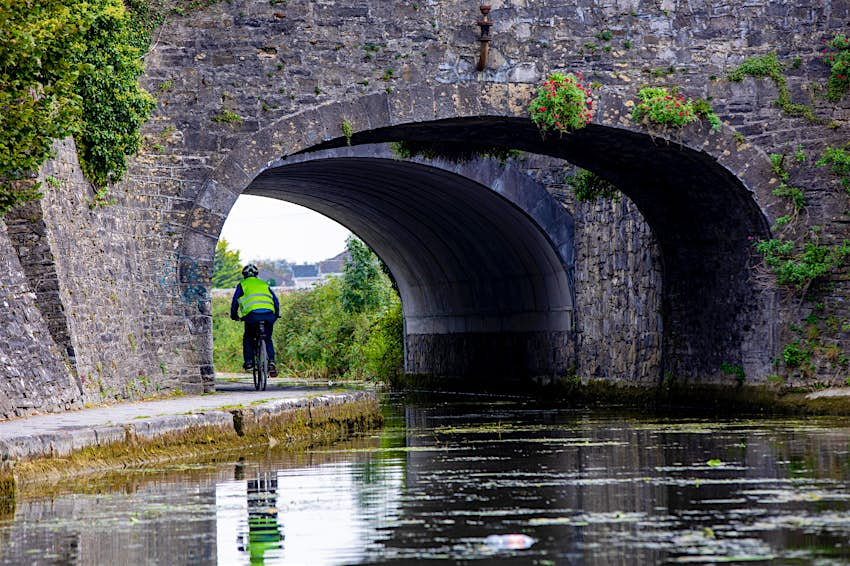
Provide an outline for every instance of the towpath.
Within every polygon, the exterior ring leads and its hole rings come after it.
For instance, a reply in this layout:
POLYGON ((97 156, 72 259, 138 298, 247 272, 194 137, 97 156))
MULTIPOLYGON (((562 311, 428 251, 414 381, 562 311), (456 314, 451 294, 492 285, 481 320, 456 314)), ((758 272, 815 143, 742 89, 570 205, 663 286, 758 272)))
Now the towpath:
POLYGON ((277 379, 270 380, 267 391, 256 391, 248 378, 230 376, 218 376, 216 384, 217 392, 199 395, 183 395, 170 398, 119 403, 66 412, 37 415, 0 422, 0 461, 51 455, 63 455, 69 451, 120 439, 129 427, 142 436, 152 437, 184 429, 188 426, 209 424, 223 418, 231 419, 230 411, 237 408, 278 411, 285 407, 297 407, 319 402, 336 404, 363 397, 362 388, 349 388, 317 382, 292 381, 277 379))

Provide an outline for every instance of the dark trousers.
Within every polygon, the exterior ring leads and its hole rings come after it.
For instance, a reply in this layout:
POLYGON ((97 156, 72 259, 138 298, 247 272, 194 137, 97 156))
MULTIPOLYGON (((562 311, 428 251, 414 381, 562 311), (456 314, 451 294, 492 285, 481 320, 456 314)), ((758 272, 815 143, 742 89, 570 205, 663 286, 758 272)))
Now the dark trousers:
POLYGON ((243 336, 243 355, 244 361, 253 363, 254 351, 254 337, 258 332, 260 320, 265 323, 265 341, 268 358, 270 362, 275 362, 275 353, 272 338, 273 328, 276 318, 273 312, 259 313, 255 312, 251 312, 243 318, 245 325, 245 330, 243 336))

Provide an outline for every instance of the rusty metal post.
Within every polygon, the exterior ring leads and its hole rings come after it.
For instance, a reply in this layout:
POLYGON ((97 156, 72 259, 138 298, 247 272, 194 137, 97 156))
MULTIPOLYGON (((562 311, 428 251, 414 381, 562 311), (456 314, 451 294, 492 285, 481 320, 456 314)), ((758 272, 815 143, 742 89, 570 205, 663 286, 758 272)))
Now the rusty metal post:
POLYGON ((477 22, 477 24, 481 29, 481 34, 479 40, 480 44, 480 53, 477 68, 479 72, 484 70, 486 66, 489 50, 489 43, 491 39, 490 30, 492 26, 493 22, 488 16, 491 9, 491 4, 481 4, 480 9, 482 16, 477 22))

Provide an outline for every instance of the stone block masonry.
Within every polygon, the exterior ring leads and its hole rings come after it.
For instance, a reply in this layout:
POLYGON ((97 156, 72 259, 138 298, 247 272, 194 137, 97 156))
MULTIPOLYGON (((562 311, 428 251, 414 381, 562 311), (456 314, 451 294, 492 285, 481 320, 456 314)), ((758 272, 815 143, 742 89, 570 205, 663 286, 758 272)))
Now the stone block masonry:
POLYGON ((83 396, 49 330, 48 323, 43 317, 30 279, 21 265, 5 224, 0 221, 0 271, 3 275, 0 284, 0 368, 0 418, 19 417, 46 411, 52 412, 80 408, 83 396))
POLYGON ((844 382, 848 371, 837 362, 850 355, 850 310, 844 271, 822 299, 808 302, 756 290, 746 276, 755 261, 722 220, 745 214, 762 222, 757 235, 768 235, 775 220, 789 212, 787 202, 771 194, 777 183, 766 156, 801 151, 806 157, 791 169, 792 181, 805 189, 807 204, 802 229, 819 226, 824 241, 839 243, 848 237, 847 197, 834 174, 812 165, 823 148, 847 142, 850 96, 832 104, 819 91, 830 73, 820 54, 821 41, 848 30, 850 7, 846 1, 745 3, 624 1, 494 2, 490 65, 478 74, 477 7, 461 1, 407 3, 366 0, 354 6, 293 0, 286 4, 233 0, 167 19, 147 59, 143 85, 158 97, 157 112, 145 128, 146 146, 131 164, 126 180, 112 190, 113 205, 90 209, 92 191, 76 167, 72 145, 64 141, 41 175, 58 179, 60 187, 46 186, 42 208, 14 245, 5 235, 3 272, 9 306, 0 353, 4 391, 2 415, 63 409, 76 403, 213 389, 208 284, 215 240, 234 200, 273 160, 325 144, 344 144, 342 120, 352 123, 353 143, 382 142, 381 131, 413 137, 423 133, 415 127, 439 120, 473 120, 454 130, 455 141, 518 140, 533 86, 550 71, 582 71, 592 83, 599 110, 587 133, 556 143, 526 135, 526 151, 543 150, 608 175, 633 201, 650 230, 641 226, 631 205, 571 210, 576 218, 577 371, 581 375, 623 380, 623 371, 641 381, 656 373, 684 374, 698 357, 714 379, 735 380, 719 373, 720 362, 746 369, 747 379, 763 383, 778 370, 772 363, 797 336, 791 328, 810 314, 823 319, 821 346, 827 357, 807 374, 791 372, 789 385, 844 382), (629 105, 641 85, 678 86, 686 95, 707 97, 725 124, 722 133, 651 131, 628 120, 629 105), (738 84, 724 77, 745 59, 775 51, 782 63, 793 103, 812 105, 819 122, 784 114, 776 105, 777 89, 768 79, 747 78, 738 84), (22 368, 51 340, 56 359, 20 382, 22 368), (702 312, 694 296, 728 284, 729 294, 716 293, 702 312), (36 290, 38 257, 48 257, 45 283, 36 290), (688 286, 702 277, 692 266, 715 251, 703 264, 705 287, 688 286), (695 188, 690 171, 709 171, 695 188), (26 314, 32 305, 41 310, 41 322, 26 314), (644 344, 631 322, 647 330, 644 344), (661 322, 651 320, 661 300, 661 322), (227 111, 239 120, 216 120, 227 111))

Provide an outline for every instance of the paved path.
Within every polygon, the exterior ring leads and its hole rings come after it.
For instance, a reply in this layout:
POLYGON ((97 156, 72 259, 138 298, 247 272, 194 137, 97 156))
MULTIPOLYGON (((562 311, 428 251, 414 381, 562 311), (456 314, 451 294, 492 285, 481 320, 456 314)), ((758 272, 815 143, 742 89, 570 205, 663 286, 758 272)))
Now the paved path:
POLYGON ((120 403, 67 412, 38 415, 0 422, 0 458, 38 455, 62 444, 75 447, 98 443, 98 436, 104 438, 104 430, 120 435, 124 426, 132 424, 134 428, 162 432, 185 425, 186 415, 205 413, 210 416, 225 412, 230 419, 229 410, 236 407, 256 407, 288 405, 319 398, 341 400, 354 394, 354 390, 342 390, 335 385, 331 388, 325 383, 294 382, 277 379, 271 380, 266 391, 255 391, 249 378, 240 377, 236 379, 224 376, 216 381, 217 391, 209 394, 181 396, 165 399, 120 403))

